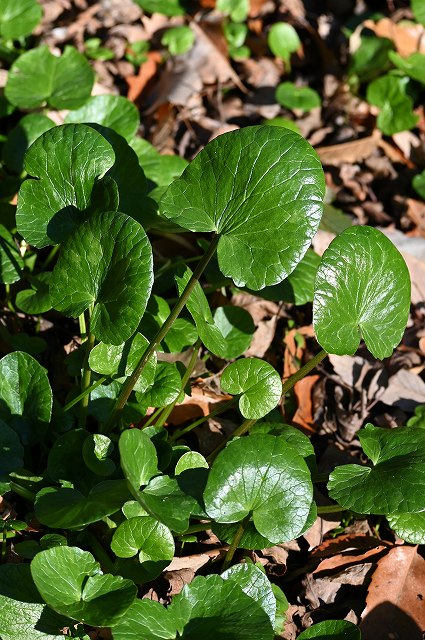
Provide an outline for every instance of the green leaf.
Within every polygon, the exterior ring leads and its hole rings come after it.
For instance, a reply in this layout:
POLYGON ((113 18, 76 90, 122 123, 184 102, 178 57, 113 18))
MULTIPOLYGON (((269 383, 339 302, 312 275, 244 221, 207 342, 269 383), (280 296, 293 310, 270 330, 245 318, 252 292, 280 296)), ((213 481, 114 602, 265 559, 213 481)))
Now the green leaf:
POLYGON ((55 126, 54 122, 48 117, 38 113, 33 113, 24 116, 14 128, 10 132, 3 149, 3 159, 7 167, 17 174, 21 174, 24 167, 24 158, 25 154, 28 149, 38 137, 55 126))
POLYGON ((425 54, 421 53, 414 53, 406 58, 401 57, 398 53, 390 50, 389 57, 390 59, 396 67, 404 72, 409 77, 425 85, 425 54))
POLYGON ((180 1, 181 0, 134 0, 145 12, 149 14, 158 13, 162 14, 166 16, 173 16, 184 15, 185 11, 180 1))
POLYGON ((19 251, 17 244, 8 229, 0 224, 0 283, 7 284, 11 284, 18 281, 20 279, 22 270, 24 267, 24 262, 19 251))
POLYGON ((235 565, 221 574, 222 579, 234 581, 242 589, 245 594, 249 596, 258 604, 259 604, 268 616, 272 625, 274 626, 276 614, 276 600, 272 590, 271 584, 265 573, 255 565, 246 563, 235 565))
POLYGON ((196 500, 182 490, 176 480, 164 475, 153 478, 148 485, 138 496, 140 502, 150 515, 159 520, 168 527, 177 533, 184 533, 187 529, 189 525, 189 519, 197 505, 196 500))
POLYGON ((389 56, 394 47, 393 42, 389 39, 376 36, 361 34, 360 45, 352 55, 349 64, 349 73, 351 77, 355 74, 357 82, 368 82, 384 72, 390 67, 389 56))
POLYGON ((250 428, 250 434, 269 434, 283 439, 301 455, 306 461, 311 471, 315 469, 315 451, 310 439, 298 429, 287 424, 272 422, 258 422, 250 428))
POLYGON ((138 491, 142 485, 147 485, 151 478, 158 474, 158 461, 155 447, 149 437, 143 431, 134 428, 126 430, 121 434, 119 442, 119 448, 121 459, 121 466, 125 476, 134 490, 138 491))
POLYGON ((214 323, 224 337, 225 341, 224 349, 220 351, 220 357, 227 359, 233 359, 239 357, 250 346, 255 329, 255 326, 251 315, 244 309, 240 307, 230 305, 217 308, 214 314, 214 323))
POLYGON ((28 314, 40 314, 50 310, 52 307, 50 299, 50 284, 51 272, 46 272, 44 273, 40 273, 36 276, 29 276, 28 278, 32 288, 17 292, 17 294, 15 303, 18 308, 28 314))
POLYGON ((368 102, 380 108, 380 112, 377 118, 377 127, 386 135, 390 135, 402 131, 409 130, 415 127, 419 119, 413 112, 413 101, 407 93, 408 78, 389 73, 376 79, 368 85, 366 96, 368 102))
POLYGON ((357 626, 350 622, 342 620, 327 620, 313 625, 299 635, 298 640, 311 640, 315 639, 320 640, 361 640, 361 634, 359 629, 357 626))
POLYGON ((415 190, 420 196, 421 198, 425 200, 425 170, 421 173, 414 176, 412 181, 412 185, 415 190))
POLYGON ((249 4, 249 0, 217 0, 216 5, 216 10, 230 16, 231 19, 235 22, 241 22, 245 21, 248 15, 250 6, 249 4))
POLYGON ((275 56, 289 63, 291 53, 296 52, 301 46, 301 42, 295 29, 289 24, 281 22, 274 23, 268 32, 268 44, 270 49, 275 56))
POLYGON ((96 183, 114 163, 115 156, 112 148, 104 138, 90 127, 81 124, 71 125, 56 127, 40 136, 27 152, 24 165, 27 173, 37 179, 26 180, 22 185, 19 192, 16 219, 18 231, 30 244, 38 248, 63 242, 85 218, 89 212, 92 190, 96 183))
POLYGON ((114 130, 118 134, 130 142, 139 127, 139 113, 137 107, 125 97, 111 94, 99 95, 90 97, 80 109, 72 111, 65 117, 65 122, 70 123, 95 123, 114 130))
POLYGON ((163 215, 183 227, 198 232, 214 231, 220 235, 218 247, 218 263, 223 274, 232 278, 237 286, 248 286, 255 290, 279 282, 290 274, 307 250, 320 222, 324 192, 323 170, 315 152, 303 138, 283 127, 258 126, 245 128, 222 135, 210 142, 194 159, 180 177, 170 185, 160 203, 160 210, 163 215))
POLYGON ((371 459, 373 467, 365 467, 353 464, 338 467, 331 473, 328 486, 330 496, 342 506, 359 513, 390 514, 418 513, 425 510, 425 429, 411 427, 400 427, 387 430, 368 424, 358 434, 365 454, 371 459))
POLYGON ((229 46, 238 49, 243 45, 248 34, 248 28, 246 24, 240 23, 231 22, 223 23, 223 31, 227 42, 229 46))
POLYGON ((115 555, 121 558, 130 558, 138 554, 139 561, 149 573, 159 575, 168 565, 174 556, 175 548, 173 536, 169 528, 151 517, 135 517, 124 521, 115 531, 111 543, 111 548, 115 555))
POLYGON ((217 522, 228 523, 239 522, 251 514, 256 529, 262 536, 275 543, 279 543, 296 538, 303 529, 308 517, 312 501, 312 485, 309 471, 304 459, 282 439, 266 435, 252 435, 231 442, 217 457, 210 472, 204 495, 206 513, 217 522))
POLYGON ((90 95, 94 82, 95 74, 84 56, 71 46, 66 46, 62 55, 58 57, 52 54, 47 46, 42 46, 23 53, 11 66, 8 75, 5 94, 9 102, 21 109, 28 110, 35 109, 46 105, 54 109, 75 109, 83 105, 90 95))
POLYGON ((225 640, 272 640, 274 636, 272 626, 269 617, 261 605, 243 590, 235 581, 230 579, 224 580, 219 575, 210 575, 206 577, 197 576, 175 599, 169 610, 177 618, 180 637, 184 640, 214 640, 218 638, 225 640))
POLYGON ((176 155, 162 155, 157 151, 155 147, 146 140, 142 138, 136 138, 130 143, 138 158, 139 162, 147 178, 159 186, 168 186, 175 178, 179 177, 188 164, 186 160, 176 155))
POLYGON ((137 588, 131 581, 110 574, 102 575, 99 564, 90 553, 75 547, 62 547, 58 546, 41 552, 31 561, 31 573, 36 586, 42 596, 51 608, 64 615, 93 626, 111 626, 116 625, 136 598, 137 588))
MULTIPOLYGON (((179 353, 196 342, 198 335, 197 331, 193 323, 184 318, 177 318, 168 332, 161 345, 159 350, 179 353)), ((149 300, 145 314, 143 318, 143 329, 148 337, 152 339, 164 323, 170 313, 170 308, 166 300, 153 294, 149 300)))
POLYGON ((425 512, 420 512, 418 513, 407 513, 395 515, 388 515, 387 517, 389 525, 397 535, 405 541, 411 544, 425 544, 425 512))
POLYGON ((159 362, 155 371, 155 378, 152 386, 142 393, 136 393, 137 401, 144 407, 163 407, 173 402, 178 397, 181 392, 181 377, 175 363, 159 362))
POLYGON ((347 214, 336 208, 330 204, 326 203, 324 205, 323 215, 319 227, 321 229, 333 233, 334 235, 338 235, 348 228, 352 226, 352 218, 347 214))
POLYGON ((322 260, 317 272, 313 308, 313 324, 318 342, 328 353, 353 355, 359 346, 361 335, 370 351, 377 359, 389 357, 402 338, 408 318, 410 303, 410 279, 407 267, 402 256, 391 242, 382 232, 368 226, 355 226, 344 231, 341 235, 334 239, 323 255, 322 260))
POLYGON ((53 444, 50 449, 47 462, 47 474, 49 478, 55 482, 68 484, 71 483, 75 489, 79 490, 85 494, 89 492, 93 485, 99 481, 96 472, 90 471, 84 459, 83 452, 84 443, 88 435, 86 430, 82 429, 71 429, 58 437, 53 444))
MULTIPOLYGON (((239 548, 251 550, 260 550, 271 547, 274 543, 258 533, 252 521, 249 521, 245 529, 239 542, 239 548)), ((239 529, 239 523, 231 524, 213 523, 212 528, 214 534, 222 541, 231 544, 239 529)))
POLYGON ((175 56, 183 54, 187 52, 193 47, 195 40, 195 33, 188 25, 182 25, 181 26, 173 27, 166 30, 162 36, 161 41, 161 45, 168 47, 170 54, 175 56))
POLYGON ((39 443, 43 438, 47 431, 51 416, 52 408, 52 393, 46 370, 32 357, 25 353, 17 351, 6 355, 0 361, 0 418, 16 431, 24 445, 33 445, 39 443))
POLYGON ((272 118, 265 121, 264 124, 271 126, 276 126, 285 127, 301 135, 301 132, 298 126, 295 122, 288 118, 281 117, 277 116, 279 117, 272 118))
POLYGON ((188 451, 181 456, 176 464, 174 473, 176 476, 188 470, 195 469, 204 468, 209 469, 208 463, 204 457, 198 452, 194 451, 188 451))
POLYGON ((0 608, 2 612, 0 619, 0 635, 3 640, 64 640, 62 629, 70 625, 70 620, 56 613, 46 606, 35 585, 32 578, 29 564, 3 564, 0 568, 0 608))
POLYGON ((112 453, 114 449, 114 445, 109 437, 102 434, 90 434, 85 438, 82 449, 82 453, 84 461, 88 468, 94 473, 100 476, 110 476, 115 470, 115 463, 109 457, 112 453))
POLYGON ((411 9, 416 19, 420 24, 425 25, 425 7, 422 0, 411 0, 410 5, 411 5, 411 9))
POLYGON ((35 513, 40 522, 52 528, 70 529, 84 527, 116 512, 129 497, 127 485, 123 480, 107 480, 96 485, 87 496, 75 489, 67 488, 55 488, 51 487, 43 489, 37 494, 35 505, 35 513))
MULTIPOLYGON (((89 365, 92 370, 104 375, 123 381, 132 374, 138 363, 149 345, 148 341, 141 333, 137 333, 125 343, 118 345, 112 345, 101 342, 91 350, 89 358, 89 365)), ((134 387, 136 391, 145 391, 148 387, 154 383, 156 366, 156 353, 149 360, 145 369, 134 387)))
POLYGON ((0 478, 2 478, 11 472, 24 466, 23 458, 24 454, 24 449, 16 432, 11 428, 2 420, 0 420, 0 478))
POLYGON ((276 101, 283 106, 289 109, 298 109, 302 111, 308 111, 321 106, 321 100, 319 94, 314 90, 309 87, 302 86, 300 87, 291 82, 285 82, 278 85, 275 95, 276 101))
POLYGON ((2 0, 0 7, 0 37, 6 39, 18 39, 31 33, 40 21, 42 16, 42 9, 39 3, 35 0, 2 0))
POLYGON ((140 640, 141 637, 144 640, 174 640, 177 636, 176 622, 171 612, 158 602, 147 599, 137 599, 127 611, 125 616, 113 629, 113 636, 114 640, 140 640))
POLYGON ((281 397, 282 391, 282 383, 279 374, 270 364, 257 358, 245 358, 237 361, 227 366, 224 370, 221 379, 221 388, 227 393, 235 395, 242 394, 239 400, 239 408, 244 418, 251 419, 258 419, 263 417, 276 407, 281 397))
POLYGON ((103 342, 118 345, 122 344, 135 332, 146 307, 153 281, 152 262, 152 254, 150 244, 141 225, 131 218, 119 212, 106 212, 92 215, 87 221, 81 224, 63 246, 62 251, 53 271, 50 289, 52 305, 55 309, 76 318, 92 305, 91 330, 97 338, 103 342))

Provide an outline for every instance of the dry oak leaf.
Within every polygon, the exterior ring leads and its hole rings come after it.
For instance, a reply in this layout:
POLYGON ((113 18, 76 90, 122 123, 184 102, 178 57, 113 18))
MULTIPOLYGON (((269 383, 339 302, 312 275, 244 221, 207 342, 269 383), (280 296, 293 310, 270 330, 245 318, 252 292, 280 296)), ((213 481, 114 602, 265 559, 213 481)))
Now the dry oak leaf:
POLYGON ((344 163, 351 164, 362 161, 371 156, 379 146, 382 134, 379 130, 375 130, 372 135, 364 138, 330 146, 318 147, 316 150, 323 164, 327 165, 338 166, 344 163))
POLYGON ((369 29, 374 32, 376 36, 392 40, 398 52, 402 57, 406 57, 416 52, 425 53, 425 29, 422 25, 411 22, 406 22, 398 24, 387 18, 383 18, 375 22, 372 20, 367 20, 363 23, 363 27, 369 29))
POLYGON ((129 86, 127 97, 129 100, 135 102, 142 93, 147 84, 156 74, 157 68, 161 61, 161 56, 159 52, 155 51, 152 51, 147 53, 148 60, 140 66, 138 74, 135 76, 129 76, 125 78, 129 86))

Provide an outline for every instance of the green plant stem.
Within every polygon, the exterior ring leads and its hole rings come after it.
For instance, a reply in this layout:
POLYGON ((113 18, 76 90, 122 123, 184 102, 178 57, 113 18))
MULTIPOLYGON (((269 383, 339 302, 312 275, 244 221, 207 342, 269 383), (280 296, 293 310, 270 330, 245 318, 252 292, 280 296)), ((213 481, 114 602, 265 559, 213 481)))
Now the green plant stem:
POLYGON ((150 358, 154 353, 161 342, 164 338, 184 307, 199 280, 199 279, 205 268, 216 251, 219 240, 219 235, 214 235, 207 250, 199 262, 193 274, 175 306, 170 313, 166 321, 153 339, 140 360, 132 374, 126 381, 116 402, 114 409, 108 422, 105 428, 106 432, 110 431, 114 426, 130 395, 136 383, 147 364, 150 358))
POLYGON ((232 439, 236 437, 239 437, 248 431, 257 421, 257 419, 247 419, 232 433, 220 443, 207 458, 207 462, 211 464, 213 462, 220 451, 225 448, 226 444, 232 439))
POLYGON ((250 512, 240 524, 237 530, 230 546, 226 554, 222 567, 222 572, 228 569, 230 565, 233 558, 234 554, 238 547, 246 527, 250 519, 251 515, 250 512))
POLYGON ((95 342, 95 337, 90 328, 91 316, 93 310, 91 306, 88 311, 88 315, 86 323, 86 335, 87 335, 85 356, 84 357, 82 381, 81 382, 81 393, 82 395, 80 408, 79 423, 79 428, 85 428, 87 416, 87 412, 89 401, 90 393, 87 392, 91 383, 91 370, 89 366, 89 359, 90 353, 94 346, 95 342))
POLYGON ((82 313, 78 318, 80 331, 81 343, 87 342, 86 341, 88 336, 87 335, 86 319, 84 313, 82 313))
POLYGON ((232 406, 237 402, 237 397, 232 398, 232 399, 221 405, 214 410, 208 414, 203 416, 194 422, 187 426, 183 428, 178 430, 169 438, 169 442, 172 443, 182 436, 189 432, 206 421, 222 413, 228 409, 232 406))
POLYGON ((104 381, 108 379, 108 376, 103 376, 92 384, 77 396, 67 403, 64 408, 64 412, 68 411, 76 404, 86 396, 90 394, 93 390, 103 383, 104 381))
POLYGON ((284 395, 294 387, 297 382, 301 380, 325 358, 329 354, 324 350, 322 350, 319 352, 295 373, 290 376, 283 385, 282 390, 282 395, 284 395))
POLYGON ((181 383, 181 392, 173 402, 164 408, 157 421, 155 427, 162 427, 166 421, 180 398, 181 394, 184 393, 185 388, 189 381, 197 362, 199 351, 201 345, 201 341, 199 337, 196 343, 191 357, 186 370, 183 376, 181 383))
POLYGON ((41 271, 44 271, 50 264, 56 255, 60 248, 60 243, 52 248, 44 262, 41 267, 41 271))
POLYGON ((318 515, 334 513, 339 513, 345 511, 347 511, 347 509, 337 504, 333 504, 335 505, 329 505, 319 506, 317 507, 317 511, 318 515))
POLYGON ((159 407, 157 410, 152 413, 146 423, 141 426, 141 428, 142 430, 148 427, 149 426, 156 420, 163 410, 163 407, 159 407))
POLYGON ((203 532, 208 530, 211 529, 211 522, 207 522, 209 523, 200 523, 192 525, 190 525, 186 531, 182 534, 179 535, 179 537, 185 536, 190 534, 193 533, 203 532))

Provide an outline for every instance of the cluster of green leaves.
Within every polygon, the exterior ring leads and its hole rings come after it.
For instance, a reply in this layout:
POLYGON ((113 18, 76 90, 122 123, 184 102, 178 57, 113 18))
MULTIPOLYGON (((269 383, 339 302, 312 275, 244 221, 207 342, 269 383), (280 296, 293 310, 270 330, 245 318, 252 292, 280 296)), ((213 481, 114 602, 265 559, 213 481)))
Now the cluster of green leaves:
MULTIPOLYGON (((258 549, 297 538, 311 526, 318 514, 312 491, 317 468, 310 440, 292 426, 266 420, 299 376, 284 382, 269 362, 242 356, 251 343, 255 323, 247 311, 226 304, 212 311, 202 278, 215 290, 224 286, 257 291, 266 298, 301 304, 313 302, 314 328, 322 350, 300 374, 306 373, 327 354, 354 354, 362 339, 375 358, 387 358, 402 338, 409 311, 410 291, 408 272, 400 253, 382 233, 370 227, 351 227, 339 234, 320 259, 309 247, 323 216, 324 176, 317 154, 301 136, 285 127, 255 126, 228 133, 210 142, 190 164, 173 156, 163 157, 136 133, 140 124, 135 106, 120 96, 89 96, 94 76, 86 60, 70 47, 58 59, 42 46, 22 54, 10 67, 5 94, 11 108, 24 110, 50 108, 71 109, 60 127, 39 111, 5 121, 9 132, 2 149, 2 171, 5 179, 0 206, 0 278, 8 304, 31 319, 47 313, 80 320, 81 346, 60 364, 69 382, 69 396, 63 399, 43 353, 46 343, 31 335, 17 343, 5 328, 2 335, 10 351, 0 361, 0 493, 16 502, 21 520, 8 519, 2 529, 2 556, 10 543, 25 562, 0 565, 0 635, 4 640, 61 638, 66 628, 73 637, 88 638, 84 625, 111 627, 113 640, 216 637, 270 640, 281 630, 287 603, 283 592, 256 566, 247 562, 229 567, 236 549, 258 549), (172 408, 188 392, 199 349, 228 363, 220 379, 221 389, 235 398, 240 423, 235 432, 207 458, 163 426, 172 408), (210 528, 229 548, 221 574, 197 578, 167 607, 137 597, 138 587, 160 576, 189 534, 210 528), (205 253, 196 257, 194 272, 182 261, 152 256, 151 237, 165 232, 175 238, 182 230, 194 232, 205 253), (165 354, 187 352, 186 368, 168 360, 165 354), (35 515, 41 532, 32 536, 26 525, 35 515), (75 73, 80 79, 70 94, 68 81, 75 73), (178 296, 171 310, 166 297, 178 296), (17 207, 10 202, 19 188, 17 207)), ((347 465, 334 470, 328 486, 338 508, 385 515, 398 533, 414 543, 423 537, 423 426, 420 422, 388 432, 368 425, 360 438, 372 466, 347 465)), ((344 621, 326 621, 307 629, 300 638, 360 638, 358 628, 344 621)), ((182 431, 189 432, 196 424, 189 422, 182 431)))

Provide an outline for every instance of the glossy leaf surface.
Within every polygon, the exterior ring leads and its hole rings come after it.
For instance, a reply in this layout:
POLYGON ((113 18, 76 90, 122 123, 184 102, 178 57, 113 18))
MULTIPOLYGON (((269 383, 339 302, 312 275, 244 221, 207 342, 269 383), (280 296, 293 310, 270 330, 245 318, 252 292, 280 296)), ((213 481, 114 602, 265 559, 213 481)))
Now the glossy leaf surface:
POLYGON ((401 255, 388 238, 381 232, 374 228, 357 226, 346 229, 341 235, 334 239, 323 255, 322 260, 317 272, 313 308, 313 324, 318 342, 329 353, 341 355, 354 354, 363 338, 369 351, 377 358, 382 359, 391 355, 395 347, 399 344, 406 326, 410 305, 410 279, 408 269, 401 255))
POLYGON ((0 7, 0 37, 7 39, 16 39, 29 34, 41 20, 42 14, 42 9, 39 3, 35 0, 2 0, 0 7))
POLYGON ((396 515, 391 515, 387 516, 389 525, 394 532, 402 539, 406 542, 413 544, 425 544, 425 511, 418 513, 407 513, 396 515))
POLYGON ((263 536, 274 543, 280 543, 297 537, 302 530, 308 517, 312 500, 312 487, 310 473, 304 460, 287 443, 276 437, 265 435, 254 435, 231 442, 217 457, 210 472, 204 495, 207 514, 217 522, 226 523, 240 522, 250 513, 257 531, 263 536))
POLYGON ((141 637, 145 640, 175 640, 177 633, 176 622, 172 613, 161 604, 155 601, 147 599, 137 599, 127 611, 125 616, 113 630, 113 640, 140 640, 141 637))
POLYGON ((425 510, 425 429, 411 427, 400 427, 387 430, 369 424, 358 433, 365 454, 371 459, 373 466, 367 467, 351 464, 338 467, 331 473, 328 485, 329 494, 342 506, 360 513, 389 514, 415 513, 425 510))
POLYGON ((79 223, 85 219, 90 209, 91 198, 94 185, 114 163, 115 155, 111 146, 101 135, 86 125, 64 125, 48 131, 38 138, 26 154, 24 166, 28 174, 37 179, 29 179, 23 183, 19 192, 16 218, 18 230, 28 243, 40 248, 65 241, 79 223))
POLYGON ((110 574, 102 575, 99 564, 90 553, 75 547, 60 546, 43 551, 36 555, 31 564, 31 573, 37 589, 50 607, 59 613, 94 626, 108 626, 116 624, 125 613, 135 599, 137 592, 137 587, 131 581, 110 574))
POLYGON ((89 97, 94 81, 94 72, 83 55, 71 46, 66 46, 62 55, 58 57, 52 54, 47 46, 41 46, 23 53, 12 65, 9 71, 5 90, 5 94, 10 103, 22 109, 34 109, 46 105, 54 109, 74 109, 80 107, 89 97))
POLYGON ((179 371, 174 363, 161 362, 156 365, 155 376, 152 386, 148 387, 146 391, 136 394, 136 398, 143 407, 160 407, 168 405, 178 397, 181 391, 181 377, 179 371))
POLYGON ((220 357, 231 360, 238 357, 244 353, 250 346, 255 329, 255 326, 251 315, 244 309, 240 307, 231 305, 217 308, 213 317, 215 325, 223 336, 225 340, 224 350, 220 352, 220 357))
POLYGON ((13 237, 7 229, 0 223, 0 283, 7 284, 11 284, 18 281, 20 278, 24 263, 18 248, 13 237))
POLYGON ((263 417, 276 407, 281 397, 282 391, 282 385, 280 377, 276 370, 268 363, 257 358, 245 358, 230 364, 224 370, 221 379, 221 388, 227 393, 235 395, 241 394, 239 401, 239 408, 245 419, 258 419, 263 417))
POLYGON ((154 445, 148 436, 142 431, 138 429, 127 429, 121 434, 119 442, 119 448, 121 459, 121 466, 126 477, 133 489, 139 490, 142 485, 147 485, 150 479, 158 473, 158 462, 156 450, 154 445))
POLYGON ((136 517, 124 521, 115 531, 111 543, 111 549, 118 557, 125 558, 130 558, 138 554, 139 563, 155 563, 161 565, 159 569, 159 573, 169 564, 173 557, 175 549, 173 536, 169 528, 156 520, 148 516, 136 517))
POLYGON ((70 316, 77 317, 92 305, 91 330, 97 338, 103 342, 118 345, 126 341, 135 331, 144 312, 153 282, 152 263, 152 253, 149 241, 141 225, 131 218, 119 212, 107 212, 92 215, 86 222, 82 223, 64 245, 60 256, 54 269, 50 287, 52 304, 54 308, 70 316), (85 259, 81 260, 83 254, 85 259))
POLYGON ((232 278, 238 286, 246 285, 256 290, 279 282, 291 273, 306 251, 320 221, 324 191, 323 172, 317 155, 304 139, 284 127, 248 127, 222 135, 211 142, 197 155, 180 177, 172 183, 161 200, 160 209, 162 214, 184 228, 201 232, 213 231, 220 235, 218 247, 218 263, 223 274, 232 278))
POLYGON ((256 603, 260 605, 267 614, 270 619, 272 625, 274 625, 276 613, 276 600, 272 590, 271 584, 268 578, 264 572, 256 566, 252 564, 245 563, 235 565, 221 574, 222 579, 234 581, 243 590, 245 594, 253 598, 256 603))
POLYGON ((139 114, 135 105, 131 102, 122 96, 110 94, 91 96, 82 107, 69 113, 64 120, 68 123, 95 123, 112 129, 121 136, 130 141, 136 133, 139 123, 139 114))
POLYGON ((361 634, 359 629, 357 626, 350 622, 342 620, 327 620, 313 625, 299 635, 299 640, 311 640, 315 639, 320 640, 361 640, 361 634))

